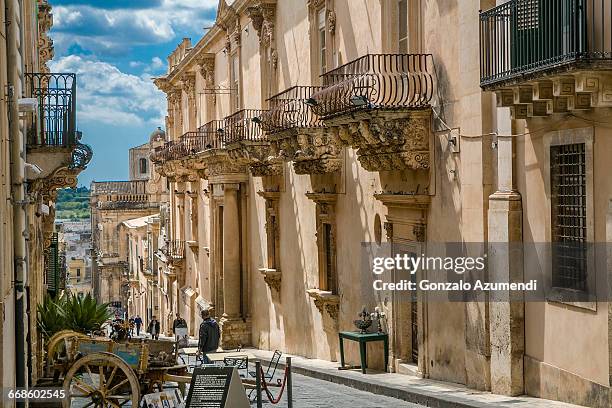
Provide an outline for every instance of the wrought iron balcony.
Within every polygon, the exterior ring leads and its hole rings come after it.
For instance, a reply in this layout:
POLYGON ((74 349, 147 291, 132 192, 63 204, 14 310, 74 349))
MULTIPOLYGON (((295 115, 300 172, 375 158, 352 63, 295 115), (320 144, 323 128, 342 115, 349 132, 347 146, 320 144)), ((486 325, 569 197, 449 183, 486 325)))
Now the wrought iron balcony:
POLYGON ((294 86, 282 92, 269 98, 269 110, 262 113, 260 117, 262 129, 271 134, 293 129, 322 127, 323 123, 319 117, 306 105, 306 101, 310 99, 314 93, 322 90, 322 87, 308 86, 294 86))
POLYGON ((116 181, 94 182, 91 183, 91 195, 147 195, 146 188, 147 181, 140 180, 138 181, 116 181))
POLYGON ((604 68, 609 69, 612 58, 612 22, 610 18, 610 2, 601 0, 511 0, 501 5, 480 13, 480 56, 481 86, 486 89, 492 89, 519 82, 523 82, 557 72, 565 73, 573 67, 593 69, 604 68))
POLYGON ((80 136, 76 129, 76 74, 72 73, 25 73, 27 96, 38 100, 38 116, 40 120, 40 129, 33 125, 33 131, 28 135, 28 145, 34 147, 70 147, 77 143, 80 136))
POLYGON ((224 121, 220 120, 214 120, 203 125, 195 131, 186 133, 177 140, 167 142, 162 146, 155 149, 151 156, 151 160, 156 163, 163 163, 170 160, 178 160, 198 153, 206 150, 223 148, 225 146, 223 129, 224 121))
POLYGON ((162 249, 162 252, 168 257, 175 260, 179 260, 184 258, 185 250, 185 242, 180 240, 172 240, 166 242, 166 247, 162 249))
POLYGON ((328 72, 323 75, 323 89, 315 93, 306 102, 318 116, 325 118, 358 110, 412 108, 416 109, 428 107, 433 96, 434 86, 433 80, 434 74, 433 57, 429 54, 368 54, 328 72))
POLYGON ((264 141, 265 139, 262 129, 256 122, 261 121, 261 116, 264 111, 251 109, 243 109, 229 116, 224 119, 223 134, 223 140, 226 145, 244 141, 264 141))

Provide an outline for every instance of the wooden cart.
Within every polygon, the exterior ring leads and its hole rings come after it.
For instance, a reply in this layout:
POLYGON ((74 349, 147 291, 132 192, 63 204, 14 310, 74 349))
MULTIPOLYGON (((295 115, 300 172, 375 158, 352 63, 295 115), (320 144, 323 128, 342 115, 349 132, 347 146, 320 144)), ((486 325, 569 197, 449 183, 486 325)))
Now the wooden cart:
POLYGON ((64 334, 63 337, 65 353, 60 359, 51 362, 50 366, 63 375, 63 386, 66 396, 63 402, 63 407, 107 407, 118 408, 130 402, 132 407, 138 407, 142 393, 152 392, 156 388, 160 389, 163 383, 169 381, 178 382, 181 387, 191 380, 186 365, 176 365, 176 344, 170 341, 137 339, 126 342, 117 342, 104 338, 94 338, 64 334))

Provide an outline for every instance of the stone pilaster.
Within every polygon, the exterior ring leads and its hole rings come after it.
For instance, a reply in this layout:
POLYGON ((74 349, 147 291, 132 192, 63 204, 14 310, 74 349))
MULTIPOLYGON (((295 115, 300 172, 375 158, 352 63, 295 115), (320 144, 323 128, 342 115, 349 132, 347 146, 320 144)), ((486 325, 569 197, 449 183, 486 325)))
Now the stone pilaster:
MULTIPOLYGON (((520 246, 522 239, 522 207, 520 194, 514 190, 513 169, 513 138, 499 138, 498 140, 498 190, 489 197, 488 227, 489 247, 488 254, 489 280, 500 282, 523 282, 523 254, 520 246)), ((491 391, 496 394, 511 395, 522 395, 524 390, 523 364, 524 350, 524 304, 521 298, 509 292, 503 293, 497 292, 491 295, 489 311, 490 326, 491 368, 491 391)))

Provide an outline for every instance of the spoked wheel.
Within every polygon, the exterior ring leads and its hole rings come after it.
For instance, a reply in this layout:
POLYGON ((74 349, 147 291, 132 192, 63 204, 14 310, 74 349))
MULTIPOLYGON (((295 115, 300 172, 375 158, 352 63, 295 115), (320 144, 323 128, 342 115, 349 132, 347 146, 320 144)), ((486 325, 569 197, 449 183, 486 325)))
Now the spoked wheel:
MULTIPOLYGON (((53 371, 57 362, 68 357, 70 351, 68 342, 75 338, 87 338, 85 334, 80 333, 70 330, 63 330, 55 334, 49 339, 47 344, 46 365, 46 373, 48 377, 54 375, 53 371)), ((64 373, 55 373, 56 377, 64 373)))
POLYGON ((140 396, 140 387, 138 378, 132 368, 120 358, 108 352, 95 352, 76 360, 65 376, 63 386, 66 397, 63 401, 63 408, 77 407, 82 408, 119 408, 129 403, 135 408, 139 406, 140 396))

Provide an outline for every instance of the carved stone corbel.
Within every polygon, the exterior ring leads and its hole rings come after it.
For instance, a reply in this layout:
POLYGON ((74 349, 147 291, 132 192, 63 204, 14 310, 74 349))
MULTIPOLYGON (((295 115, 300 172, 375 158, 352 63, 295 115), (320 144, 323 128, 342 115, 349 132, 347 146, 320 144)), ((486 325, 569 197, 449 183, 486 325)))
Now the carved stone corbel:
POLYGON ((275 150, 275 147, 266 142, 248 142, 244 141, 228 149, 228 154, 230 158, 249 167, 253 176, 256 177, 279 175, 283 175, 282 160, 278 160, 278 155, 275 150))
POLYGON ((51 13, 52 7, 49 5, 47 0, 38 0, 38 40, 37 38, 39 53, 39 70, 43 73, 49 73, 49 69, 47 66, 47 62, 51 60, 54 56, 54 50, 53 41, 47 34, 53 24, 53 16, 51 13))
POLYGON ((195 88, 196 78, 195 73, 190 72, 185 74, 181 77, 181 86, 183 91, 187 94, 189 105, 195 107, 196 93, 196 86, 195 88))
POLYGON ((329 126, 338 131, 338 138, 343 144, 351 147, 357 151, 358 159, 363 168, 369 171, 388 171, 409 169, 414 170, 429 170, 431 165, 430 160, 430 111, 417 111, 415 112, 378 112, 374 115, 363 113, 351 118, 348 123, 335 124, 334 120, 330 120, 329 126))
POLYGON ((294 170, 298 174, 317 174, 332 173, 342 168, 342 146, 336 134, 328 129, 315 128, 301 131, 297 134, 296 140, 298 148, 295 152, 293 159, 294 170))

